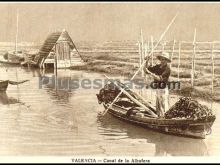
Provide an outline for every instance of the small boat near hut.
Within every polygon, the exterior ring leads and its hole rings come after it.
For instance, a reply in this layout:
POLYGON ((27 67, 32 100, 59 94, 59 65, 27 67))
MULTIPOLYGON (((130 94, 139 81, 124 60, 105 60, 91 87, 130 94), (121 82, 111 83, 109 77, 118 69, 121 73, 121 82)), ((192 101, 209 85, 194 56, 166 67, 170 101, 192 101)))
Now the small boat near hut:
POLYGON ((10 64, 19 64, 25 60, 24 58, 25 52, 22 50, 18 49, 18 29, 19 21, 18 23, 19 14, 17 10, 17 14, 16 29, 16 33, 15 44, 15 48, 14 50, 10 50, 5 53, 3 57, 5 58, 2 60, 0 60, 1 63, 10 64))
POLYGON ((196 138, 204 139, 207 135, 211 133, 211 128, 215 120, 216 116, 210 113, 207 115, 200 118, 177 118, 179 117, 173 118, 159 118, 156 112, 156 108, 149 103, 141 96, 136 93, 130 89, 129 89, 123 84, 117 81, 117 86, 113 83, 106 84, 104 88, 102 88, 97 96, 99 104, 103 104, 105 109, 105 113, 108 113, 117 118, 133 124, 135 124, 146 128, 155 130, 159 132, 181 136, 196 138), (121 93, 120 97, 116 98, 120 92, 121 93))
POLYGON ((7 59, 7 56, 6 58, 2 56, 0 56, 0 63, 10 65, 14 65, 12 66, 17 65, 15 66, 20 65, 20 62, 18 61, 11 61, 7 59))
POLYGON ((0 61, 2 62, 0 63, 15 64, 19 64, 24 61, 25 58, 24 57, 25 54, 24 51, 20 50, 13 50, 6 52, 4 56, 3 55, 4 59, 0 61))

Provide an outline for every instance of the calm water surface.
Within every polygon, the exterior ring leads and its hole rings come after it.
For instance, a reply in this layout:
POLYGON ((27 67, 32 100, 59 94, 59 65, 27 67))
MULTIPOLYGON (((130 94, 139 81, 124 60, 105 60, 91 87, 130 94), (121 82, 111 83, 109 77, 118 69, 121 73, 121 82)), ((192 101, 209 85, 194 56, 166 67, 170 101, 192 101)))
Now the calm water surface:
MULTIPOLYGON (((80 88, 72 91, 64 90, 56 90, 46 85, 39 89, 39 77, 43 75, 39 70, 30 70, 19 67, 8 67, 0 65, 1 80, 9 79, 14 81, 28 79, 30 81, 18 86, 14 85, 9 85, 6 93, 0 93, 0 114, 1 118, 0 123, 0 147, 0 155, 15 156, 15 155, 24 156, 51 156, 55 155, 66 156, 80 155, 97 156, 155 156, 164 156, 168 155, 179 156, 190 155, 194 156, 211 155, 218 155, 220 152, 220 144, 218 140, 220 135, 219 119, 217 109, 220 105, 216 103, 212 105, 214 110, 217 115, 217 119, 213 126, 213 132, 204 140, 194 139, 162 134, 123 122, 107 114, 103 119, 97 119, 98 112, 103 111, 103 106, 98 104, 95 94, 100 90, 96 89, 84 89, 80 88)), ((68 78, 81 79, 86 78, 90 79, 99 78, 104 78, 103 74, 81 71, 59 70, 58 75, 59 79, 68 78)), ((44 73, 49 77, 53 73, 44 73)), ((202 102, 209 106, 211 103, 202 102)))

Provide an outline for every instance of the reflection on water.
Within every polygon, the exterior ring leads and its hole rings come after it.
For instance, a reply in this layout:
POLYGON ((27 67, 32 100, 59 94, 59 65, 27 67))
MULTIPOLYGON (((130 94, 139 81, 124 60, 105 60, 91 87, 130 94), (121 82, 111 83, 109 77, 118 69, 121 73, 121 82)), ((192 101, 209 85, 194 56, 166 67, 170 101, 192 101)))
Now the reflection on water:
POLYGON ((51 82, 47 84, 43 84, 44 88, 51 97, 52 100, 56 100, 59 103, 63 104, 69 102, 69 98, 73 96, 74 89, 71 89, 68 84, 70 79, 78 79, 82 78, 82 74, 72 75, 71 75, 69 71, 65 71, 61 72, 63 74, 60 74, 57 76, 56 77, 53 70, 42 71, 42 70, 38 72, 39 80, 40 81, 45 76, 50 79, 51 82))
POLYGON ((155 156, 163 156, 167 155, 176 156, 188 156, 192 155, 197 156, 203 156, 208 155, 208 152, 207 147, 203 140, 197 139, 193 139, 181 137, 171 136, 173 135, 167 135, 139 127, 139 126, 132 125, 123 121, 120 120, 108 114, 105 117, 98 120, 100 127, 105 129, 101 129, 101 133, 100 134, 107 136, 114 136, 114 131, 116 136, 118 134, 117 133, 121 132, 125 133, 126 138, 133 139, 146 139, 146 142, 155 144, 155 156))
POLYGON ((48 85, 47 85, 45 89, 48 94, 49 95, 50 95, 52 100, 56 100, 58 102, 56 103, 61 103, 61 104, 69 102, 69 98, 72 97, 72 92, 68 90, 58 90, 55 88, 48 85))
POLYGON ((9 104, 14 104, 19 103, 18 99, 12 97, 8 97, 7 93, 5 92, 0 92, 0 104, 6 105, 9 104))
MULTIPOLYGON (((1 118, 0 123, 0 144, 1 146, 0 155, 39 155, 37 156, 46 155, 90 155, 95 156, 110 155, 149 156, 153 155, 157 156, 168 155, 177 156, 191 155, 195 156, 212 155, 219 153, 220 149, 214 145, 209 144, 218 144, 219 129, 218 124, 218 117, 213 132, 209 139, 205 140, 194 139, 162 134, 121 121, 107 114, 102 120, 97 119, 97 114, 104 110, 103 106, 98 104, 96 96, 98 89, 82 89, 82 88, 71 90, 66 89, 60 90, 44 84, 42 88, 39 88, 39 77, 46 76, 50 77, 54 75, 53 72, 43 72, 37 69, 34 70, 20 67, 0 67, 1 79, 9 79, 14 81, 28 79, 30 81, 18 86, 9 85, 6 93, 0 93, 0 114, 1 118)), ((57 79, 61 80, 68 79, 85 79, 105 78, 97 73, 93 73, 82 71, 58 70, 58 75, 57 79)))

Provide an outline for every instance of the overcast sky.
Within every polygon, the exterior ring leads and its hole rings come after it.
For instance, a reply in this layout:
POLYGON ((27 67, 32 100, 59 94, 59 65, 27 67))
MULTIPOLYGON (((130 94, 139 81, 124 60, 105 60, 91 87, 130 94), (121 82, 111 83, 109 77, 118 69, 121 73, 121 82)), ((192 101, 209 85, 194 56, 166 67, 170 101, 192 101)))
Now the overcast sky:
POLYGON ((74 41, 88 41, 131 40, 138 40, 141 27, 143 30, 144 38, 147 39, 152 35, 154 38, 158 39, 175 14, 179 11, 179 15, 164 39, 172 40, 174 38, 178 40, 192 40, 193 38, 194 28, 197 28, 197 40, 202 41, 207 41, 220 40, 220 3, 136 3, 63 3, 23 3, 16 4, 14 3, 0 3, 0 41, 15 41, 16 25, 16 10, 19 9, 19 41, 42 42, 50 32, 56 29, 66 29, 74 41))

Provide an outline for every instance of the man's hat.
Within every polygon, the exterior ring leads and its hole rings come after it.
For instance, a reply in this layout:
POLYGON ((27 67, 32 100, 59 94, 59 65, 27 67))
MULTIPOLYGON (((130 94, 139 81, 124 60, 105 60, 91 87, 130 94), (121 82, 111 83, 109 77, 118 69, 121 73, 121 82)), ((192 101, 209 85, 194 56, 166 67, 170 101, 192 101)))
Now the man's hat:
POLYGON ((169 53, 165 52, 161 53, 163 54, 157 56, 158 59, 161 60, 161 58, 165 59, 169 62, 171 62, 170 58, 169 57, 169 53))

